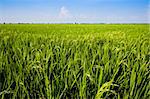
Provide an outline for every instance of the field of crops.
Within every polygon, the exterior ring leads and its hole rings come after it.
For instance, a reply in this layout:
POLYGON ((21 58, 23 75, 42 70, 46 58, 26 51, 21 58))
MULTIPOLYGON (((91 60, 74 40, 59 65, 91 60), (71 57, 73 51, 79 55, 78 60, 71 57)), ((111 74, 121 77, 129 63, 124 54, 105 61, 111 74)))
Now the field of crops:
POLYGON ((0 99, 69 99, 98 99, 102 98, 107 99, 150 99, 150 34, 149 25, 143 24, 130 25, 128 24, 76 24, 22 24, 19 25, 15 24, 6 24, 4 25, 0 25, 0 99))

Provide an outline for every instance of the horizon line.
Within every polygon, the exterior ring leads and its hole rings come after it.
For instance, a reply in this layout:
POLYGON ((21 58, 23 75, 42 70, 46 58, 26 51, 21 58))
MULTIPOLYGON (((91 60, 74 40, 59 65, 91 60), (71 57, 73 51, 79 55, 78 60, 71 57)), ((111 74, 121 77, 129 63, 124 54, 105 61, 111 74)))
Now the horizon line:
POLYGON ((134 22, 136 23, 132 22, 109 22, 111 23, 107 22, 101 22, 103 23, 99 22, 100 23, 94 22, 11 22, 13 23, 9 22, 0 22, 0 24, 150 24, 150 22, 136 22, 138 23, 134 22))

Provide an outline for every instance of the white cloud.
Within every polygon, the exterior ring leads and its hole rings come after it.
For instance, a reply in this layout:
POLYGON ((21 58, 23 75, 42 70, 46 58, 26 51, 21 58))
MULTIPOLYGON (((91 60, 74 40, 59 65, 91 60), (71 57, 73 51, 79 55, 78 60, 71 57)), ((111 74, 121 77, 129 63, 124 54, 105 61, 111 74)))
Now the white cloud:
POLYGON ((60 8, 59 17, 62 18, 67 18, 71 17, 69 10, 64 6, 60 8))

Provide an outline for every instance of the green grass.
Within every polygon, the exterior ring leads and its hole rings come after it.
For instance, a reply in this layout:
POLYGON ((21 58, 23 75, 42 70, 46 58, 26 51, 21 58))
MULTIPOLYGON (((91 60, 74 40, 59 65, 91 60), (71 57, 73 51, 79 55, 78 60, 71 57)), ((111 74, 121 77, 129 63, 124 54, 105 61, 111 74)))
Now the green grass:
POLYGON ((72 98, 73 99, 79 98, 88 99, 98 99, 102 98, 113 99, 146 99, 150 98, 150 36, 149 25, 144 24, 134 25, 128 25, 130 24, 122 25, 113 24, 109 25, 65 25, 59 24, 43 25, 39 24, 29 25, 30 24, 14 25, 15 24, 10 25, 0 25, 0 98, 3 99, 14 99, 12 98, 21 99, 27 98, 34 99, 57 99, 61 98, 68 99, 72 98))

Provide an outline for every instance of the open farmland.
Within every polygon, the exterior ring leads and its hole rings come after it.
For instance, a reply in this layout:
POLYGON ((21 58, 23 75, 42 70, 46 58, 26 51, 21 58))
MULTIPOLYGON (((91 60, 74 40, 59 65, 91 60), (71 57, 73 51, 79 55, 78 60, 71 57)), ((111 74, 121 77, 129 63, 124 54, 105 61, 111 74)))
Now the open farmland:
POLYGON ((24 99, 28 98, 33 99, 68 99, 98 99, 102 98, 113 99, 148 99, 150 96, 150 33, 148 24, 139 24, 135 25, 123 24, 124 25, 118 24, 89 24, 74 24, 19 24, 21 25, 13 24, 6 24, 4 25, 0 25, 0 98, 3 99, 24 99))

